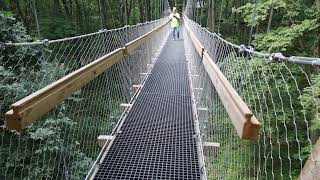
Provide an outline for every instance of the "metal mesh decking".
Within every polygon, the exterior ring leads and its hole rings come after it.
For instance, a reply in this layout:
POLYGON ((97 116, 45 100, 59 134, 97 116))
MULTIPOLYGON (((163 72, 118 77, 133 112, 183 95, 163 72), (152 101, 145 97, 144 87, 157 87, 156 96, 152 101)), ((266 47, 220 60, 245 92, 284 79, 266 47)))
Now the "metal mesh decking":
POLYGON ((191 180, 200 179, 200 171, 198 163, 198 155, 196 141, 193 137, 195 133, 194 129, 191 98, 187 64, 184 50, 183 41, 173 41, 169 38, 168 42, 164 47, 151 73, 128 115, 115 140, 95 175, 95 179, 189 179, 191 180))

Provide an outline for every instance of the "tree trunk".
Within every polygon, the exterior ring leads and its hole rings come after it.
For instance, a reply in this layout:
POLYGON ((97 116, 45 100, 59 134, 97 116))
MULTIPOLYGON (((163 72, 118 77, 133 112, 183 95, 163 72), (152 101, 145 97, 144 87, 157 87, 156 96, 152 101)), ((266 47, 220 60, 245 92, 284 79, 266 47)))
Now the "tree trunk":
POLYGON ((184 12, 185 8, 185 0, 182 0, 182 5, 181 12, 184 12))
POLYGON ((319 59, 320 55, 320 30, 318 30, 318 48, 317 46, 318 50, 317 56, 319 59))
POLYGON ((102 19, 103 27, 107 29, 108 29, 108 25, 107 18, 108 17, 107 12, 107 7, 106 0, 100 0, 101 10, 102 15, 102 19))
POLYGON ((216 17, 216 13, 215 4, 216 6, 215 0, 211 0, 212 4, 211 6, 212 8, 212 29, 213 33, 215 30, 215 26, 216 20, 215 22, 216 17))
POLYGON ((207 0, 209 1, 208 4, 208 16, 207 20, 208 18, 207 22, 207 26, 209 31, 212 32, 212 8, 213 10, 212 5, 212 0, 207 0))
POLYGON ((228 11, 229 1, 224 1, 225 3, 225 8, 223 10, 225 13, 225 17, 224 15, 225 19, 226 19, 230 18, 227 16, 229 15, 228 11))
MULTIPOLYGON (((139 19, 136 17, 131 18, 133 19, 132 23, 135 24, 139 23, 138 22, 137 20, 139 19)), ((135 0, 133 0, 132 8, 131 9, 135 9, 136 7, 136 5, 137 1, 135 0)), ((132 11, 133 10, 131 10, 131 11, 132 11)), ((131 12, 130 11, 130 13, 131 13, 131 12)))
MULTIPOLYGON (((317 0, 316 5, 317 3, 317 11, 318 11, 317 15, 318 23, 320 20, 320 0, 317 0)), ((317 57, 320 57, 320 28, 318 28, 318 52, 317 57)))
POLYGON ((66 13, 67 18, 70 18, 71 16, 68 5, 67 4, 66 0, 62 0, 63 5, 66 13))
POLYGON ((60 5, 59 0, 54 0, 53 3, 53 14, 56 16, 58 16, 60 12, 59 13, 60 5))
POLYGON ((147 16, 147 20, 150 21, 151 21, 151 6, 150 2, 151 4, 150 0, 146 0, 146 4, 147 16))
POLYGON ((274 4, 272 1, 271 7, 270 14, 268 22, 267 31, 268 33, 270 30, 272 21, 274 12, 274 4))
POLYGON ((127 3, 127 22, 128 20, 127 24, 130 24, 130 15, 131 13, 133 0, 130 0, 129 3, 128 5, 127 3))
POLYGON ((139 20, 140 22, 144 22, 144 15, 145 17, 144 12, 143 1, 141 0, 138 1, 139 5, 139 9, 140 13, 139 20))
POLYGON ((19 0, 16 0, 12 1, 10 5, 11 7, 11 9, 17 9, 19 18, 23 23, 26 28, 28 35, 30 32, 31 18, 28 18, 27 12, 24 14, 21 8, 21 6, 19 0))
MULTIPOLYGON (((238 35, 240 38, 239 37, 241 43, 242 41, 242 34, 241 19, 241 12, 237 12, 239 13, 236 13, 236 19, 237 23, 236 27, 238 35)), ((240 0, 238 2, 237 0, 237 4, 236 8, 237 8, 241 7, 242 1, 240 0)))
POLYGON ((69 0, 70 8, 70 14, 73 15, 73 1, 71 0, 69 0))
POLYGON ((77 15, 77 22, 81 30, 83 27, 83 20, 81 6, 78 0, 73 1, 75 2, 76 7, 77 11, 76 9, 77 15))

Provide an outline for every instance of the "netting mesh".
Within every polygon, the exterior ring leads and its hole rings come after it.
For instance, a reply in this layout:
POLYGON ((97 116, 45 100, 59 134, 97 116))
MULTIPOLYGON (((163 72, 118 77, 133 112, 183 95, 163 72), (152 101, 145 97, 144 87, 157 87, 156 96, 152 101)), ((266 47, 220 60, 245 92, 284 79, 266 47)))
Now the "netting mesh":
MULTIPOLYGON (((249 107, 262 125, 258 141, 241 140, 236 132, 220 99, 213 85, 189 36, 185 35, 186 52, 190 59, 189 67, 194 73, 192 82, 196 99, 202 137, 202 142, 215 142, 220 143, 220 147, 213 148, 208 153, 204 153, 208 179, 296 179, 302 170, 309 156, 313 146, 319 137, 319 100, 318 96, 319 82, 319 76, 316 68, 309 65, 301 65, 283 61, 279 59, 275 59, 257 56, 257 52, 251 51, 241 51, 241 48, 226 41, 217 35, 208 31, 186 17, 185 22, 204 46, 206 50, 231 84, 249 107)), ((187 9, 187 13, 192 11, 187 9)))
POLYGON ((148 68, 148 64, 152 64, 152 55, 156 53, 166 34, 167 30, 162 30, 146 41, 132 54, 121 57, 119 62, 64 100, 39 120, 29 126, 21 132, 6 129, 4 125, 4 113, 9 110, 11 104, 59 79, 64 76, 86 65, 100 57, 116 49, 167 22, 166 18, 159 20, 113 30, 106 30, 87 35, 59 40, 17 44, 8 44, 3 51, 5 55, 0 62, 0 90, 2 94, 0 104, 1 133, 0 150, 0 178, 13 179, 83 179, 93 164, 101 149, 97 143, 97 136, 102 135, 109 135, 116 126, 124 111, 120 104, 130 102, 137 90, 133 85, 138 85, 145 79, 148 68))

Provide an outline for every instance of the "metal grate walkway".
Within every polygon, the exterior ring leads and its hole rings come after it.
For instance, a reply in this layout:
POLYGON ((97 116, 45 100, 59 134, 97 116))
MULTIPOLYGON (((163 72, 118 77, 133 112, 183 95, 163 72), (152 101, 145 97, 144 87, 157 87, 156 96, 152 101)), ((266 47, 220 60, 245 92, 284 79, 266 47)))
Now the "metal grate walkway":
POLYGON ((152 71, 129 113, 120 131, 99 168, 94 179, 188 179, 193 180, 200 179, 200 171, 198 163, 198 155, 196 141, 193 137, 195 133, 194 128, 192 109, 192 105, 187 65, 183 41, 172 41, 170 37, 163 49, 152 71))

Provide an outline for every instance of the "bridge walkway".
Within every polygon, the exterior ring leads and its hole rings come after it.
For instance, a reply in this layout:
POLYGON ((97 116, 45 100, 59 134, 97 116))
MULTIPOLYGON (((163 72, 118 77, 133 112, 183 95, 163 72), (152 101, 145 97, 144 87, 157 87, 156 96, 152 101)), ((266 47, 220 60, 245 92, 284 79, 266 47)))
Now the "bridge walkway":
POLYGON ((115 139, 95 174, 94 179, 182 179, 191 180, 200 179, 200 170, 198 160, 198 152, 196 143, 195 134, 190 85, 187 62, 185 54, 184 41, 180 40, 173 41, 170 35, 139 95, 132 106, 128 114, 115 139))

